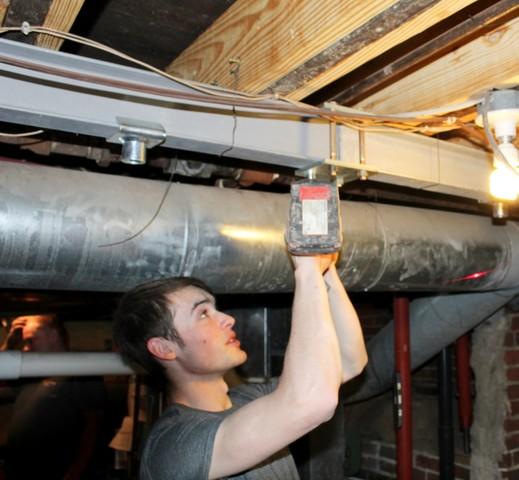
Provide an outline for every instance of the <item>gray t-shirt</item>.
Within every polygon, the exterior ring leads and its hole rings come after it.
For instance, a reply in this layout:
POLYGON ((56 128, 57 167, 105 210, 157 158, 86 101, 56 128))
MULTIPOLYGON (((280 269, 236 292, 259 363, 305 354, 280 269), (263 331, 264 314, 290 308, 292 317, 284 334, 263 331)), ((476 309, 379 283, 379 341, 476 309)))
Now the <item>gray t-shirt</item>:
MULTIPOLYGON (((237 409, 253 400, 269 393, 273 390, 272 384, 254 384, 244 385, 231 389, 229 393, 233 405, 231 409, 221 412, 206 412, 175 404, 169 407, 157 421, 149 434, 141 459, 140 480, 204 480, 208 478, 214 440, 218 427, 224 418, 237 409)), ((228 478, 235 480, 300 480, 294 461, 287 448, 249 470, 228 478)))

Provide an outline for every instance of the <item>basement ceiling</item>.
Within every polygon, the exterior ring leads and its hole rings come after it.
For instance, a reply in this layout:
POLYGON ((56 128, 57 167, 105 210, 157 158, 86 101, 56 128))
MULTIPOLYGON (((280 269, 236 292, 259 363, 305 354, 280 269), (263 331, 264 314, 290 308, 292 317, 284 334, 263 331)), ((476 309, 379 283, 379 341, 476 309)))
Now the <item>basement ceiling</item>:
MULTIPOLYGON (((332 0, 321 1, 305 0, 198 0, 194 1, 150 0, 145 5, 135 0, 109 0, 102 2, 79 0, 0 0, 0 24, 6 27, 20 26, 23 21, 77 34, 101 43, 168 72, 178 77, 254 94, 273 93, 314 105, 321 105, 328 101, 380 114, 420 111, 459 103, 478 97, 491 88, 514 87, 519 83, 519 4, 514 0, 388 0, 378 1, 332 0)), ((113 62, 128 63, 118 57, 96 49, 45 35, 7 33, 2 37, 113 62)), ((489 148, 482 130, 473 126, 476 111, 473 107, 457 113, 464 126, 439 134, 441 138, 467 142, 481 149, 489 148)))

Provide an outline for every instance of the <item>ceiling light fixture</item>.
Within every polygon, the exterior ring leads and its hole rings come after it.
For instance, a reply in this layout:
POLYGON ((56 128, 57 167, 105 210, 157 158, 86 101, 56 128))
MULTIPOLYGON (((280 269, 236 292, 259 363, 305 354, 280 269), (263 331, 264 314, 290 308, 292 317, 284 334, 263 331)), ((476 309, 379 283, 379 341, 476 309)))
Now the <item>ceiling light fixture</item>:
POLYGON ((484 127, 487 138, 494 152, 493 164, 494 168, 490 176, 489 185, 491 195, 501 204, 500 208, 494 209, 494 215, 498 214, 498 218, 503 218, 506 210, 501 203, 505 201, 515 201, 519 195, 519 153, 513 142, 516 136, 516 127, 519 120, 519 91, 511 89, 488 91, 484 99, 478 106, 478 116, 476 120, 477 124, 484 127), (494 130, 495 138, 490 130, 494 130), (495 137, 499 143, 496 143, 495 137))

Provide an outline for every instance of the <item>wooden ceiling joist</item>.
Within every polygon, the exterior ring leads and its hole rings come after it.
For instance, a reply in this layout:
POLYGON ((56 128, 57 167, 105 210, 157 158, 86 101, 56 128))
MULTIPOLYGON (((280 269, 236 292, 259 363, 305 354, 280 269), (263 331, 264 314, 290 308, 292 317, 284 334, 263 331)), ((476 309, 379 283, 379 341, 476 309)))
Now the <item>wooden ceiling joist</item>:
MULTIPOLYGON (((83 5, 84 0, 53 0, 48 12, 44 21, 43 26, 66 32, 70 31, 73 24, 83 5)), ((64 40, 54 36, 39 34, 35 44, 44 48, 59 50, 64 40)))
POLYGON ((360 2, 353 0, 329 0, 325 2, 317 2, 309 0, 287 0, 283 2, 271 0, 237 0, 218 20, 166 68, 170 73, 186 78, 254 93, 275 91, 294 99, 300 99, 409 38, 469 5, 476 0, 385 0, 360 2))
POLYGON ((452 18, 460 18, 441 23, 441 30, 436 35, 437 25, 433 34, 427 31, 384 55, 330 84, 305 99, 305 101, 314 104, 320 104, 326 101, 334 101, 343 105, 353 105, 397 80, 478 37, 491 31, 519 15, 519 3, 515 0, 501 0, 487 3, 478 2, 452 18))
POLYGON ((517 54, 519 50, 519 17, 495 30, 467 44, 394 83, 360 102, 355 106, 377 113, 392 113, 423 110, 466 101, 477 96, 494 87, 513 87, 519 84, 519 58, 517 54))
POLYGON ((379 14, 395 4, 398 0, 385 0, 360 3, 354 0, 330 0, 323 2, 292 0, 279 1, 267 0, 237 0, 215 23, 167 67, 167 71, 180 76, 208 83, 217 83, 222 86, 234 87, 237 82, 238 89, 256 93, 265 89, 275 80, 283 77, 297 66, 307 61, 332 44, 346 32, 354 31, 368 21, 371 16, 379 14), (229 60, 239 60, 238 83, 230 72, 229 60))
POLYGON ((5 18, 6 16, 7 10, 9 6, 9 1, 7 0, 0 0, 0 26, 2 26, 5 18))

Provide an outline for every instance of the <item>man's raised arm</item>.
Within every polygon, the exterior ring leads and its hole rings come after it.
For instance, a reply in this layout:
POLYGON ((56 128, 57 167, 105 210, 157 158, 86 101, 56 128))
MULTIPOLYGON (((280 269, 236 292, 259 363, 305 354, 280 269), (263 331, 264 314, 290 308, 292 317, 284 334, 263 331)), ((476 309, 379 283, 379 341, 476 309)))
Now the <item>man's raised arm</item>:
POLYGON ((342 377, 341 357, 337 335, 331 312, 323 273, 333 264, 334 258, 331 254, 322 256, 294 257, 295 275, 295 290, 291 331, 282 373, 275 391, 244 406, 223 420, 216 434, 209 478, 214 479, 234 474, 252 467, 327 420, 333 415, 338 401, 338 392, 342 377))
POLYGON ((328 295, 332 316, 335 326, 340 347, 342 368, 341 378, 343 383, 351 379, 360 374, 366 364, 368 359, 362 332, 357 314, 346 292, 333 263, 328 269, 324 276, 325 281, 328 289, 328 295))

